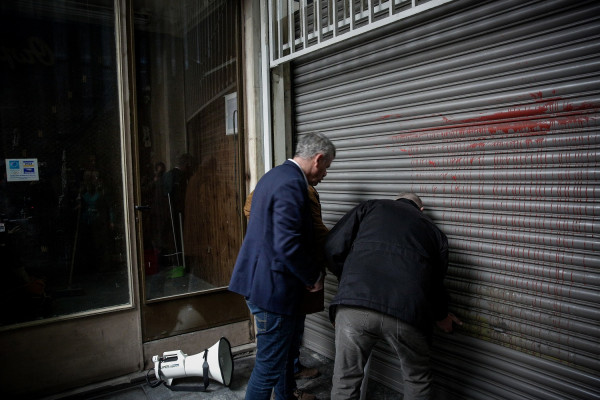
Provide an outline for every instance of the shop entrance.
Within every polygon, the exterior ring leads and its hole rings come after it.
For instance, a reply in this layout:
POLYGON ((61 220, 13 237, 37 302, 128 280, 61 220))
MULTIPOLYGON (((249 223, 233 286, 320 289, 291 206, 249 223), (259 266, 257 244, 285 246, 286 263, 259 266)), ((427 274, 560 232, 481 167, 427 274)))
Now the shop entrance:
POLYGON ((226 290, 243 234, 241 175, 241 154, 238 102, 240 62, 238 40, 239 34, 239 6, 229 1, 211 2, 209 7, 200 2, 173 3, 149 1, 135 2, 134 24, 138 127, 137 146, 141 196, 136 208, 141 227, 140 253, 144 255, 140 271, 141 281, 143 337, 145 342, 248 319, 248 311, 242 299, 226 290))
POLYGON ((216 335, 228 336, 233 347, 252 342, 250 316, 242 298, 229 292, 227 287, 244 229, 240 195, 242 162, 239 105, 239 7, 230 1, 194 2, 85 0, 81 1, 6 0, 0 3, 1 36, 0 91, 0 257, 3 309, 0 313, 0 352, 22 355, 27 362, 13 363, 5 375, 3 391, 15 398, 38 397, 134 373, 147 366, 153 355, 177 348, 193 354, 215 343, 216 335))

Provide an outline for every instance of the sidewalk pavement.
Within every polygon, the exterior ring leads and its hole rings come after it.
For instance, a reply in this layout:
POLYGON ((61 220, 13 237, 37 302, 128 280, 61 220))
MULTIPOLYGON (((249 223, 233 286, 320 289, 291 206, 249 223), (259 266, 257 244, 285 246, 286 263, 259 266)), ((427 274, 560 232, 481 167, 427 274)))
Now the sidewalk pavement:
MULTIPOLYGON (((146 372, 133 377, 126 383, 100 386, 86 390, 81 389, 76 393, 72 393, 49 397, 43 400, 166 400, 179 399, 183 400, 200 399, 227 400, 244 400, 247 385, 256 357, 243 353, 234 357, 234 365, 233 376, 230 386, 226 387, 218 382, 211 380, 206 392, 190 391, 174 391, 163 385, 152 387, 153 375, 150 376, 150 384, 146 379, 146 372)), ((299 389, 317 396, 318 400, 330 400, 331 381, 333 370, 333 361, 309 349, 302 347, 300 357, 302 364, 307 367, 318 368, 321 374, 317 378, 297 381, 299 389)), ((372 380, 369 380, 366 400, 385 400, 402 399, 402 395, 372 380)), ((203 387, 202 377, 191 377, 172 381, 174 387, 197 389, 203 387)))

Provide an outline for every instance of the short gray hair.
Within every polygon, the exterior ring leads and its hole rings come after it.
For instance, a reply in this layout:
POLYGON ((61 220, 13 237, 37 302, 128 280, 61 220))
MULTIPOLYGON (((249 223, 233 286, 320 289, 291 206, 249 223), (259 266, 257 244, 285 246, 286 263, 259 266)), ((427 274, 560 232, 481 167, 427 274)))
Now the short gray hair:
POLYGON ((399 195, 396 199, 396 200, 403 199, 407 199, 415 203, 419 209, 423 208, 423 203, 419 196, 414 193, 407 192, 399 195))
POLYGON ((309 133, 299 137, 294 156, 304 159, 310 159, 319 153, 324 155, 328 161, 332 161, 336 155, 336 149, 334 144, 324 135, 320 133, 309 133))

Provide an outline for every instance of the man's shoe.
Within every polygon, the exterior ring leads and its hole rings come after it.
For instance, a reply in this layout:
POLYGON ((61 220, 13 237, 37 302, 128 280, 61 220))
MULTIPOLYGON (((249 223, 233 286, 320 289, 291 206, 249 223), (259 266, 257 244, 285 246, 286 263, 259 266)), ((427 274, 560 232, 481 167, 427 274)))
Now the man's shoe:
POLYGON ((299 389, 296 389, 293 393, 294 398, 300 400, 318 400, 316 396, 308 393, 306 393, 299 389))
POLYGON ((317 377, 321 374, 320 373, 317 368, 309 368, 302 366, 301 365, 300 371, 295 374, 294 377, 296 379, 312 379, 317 377))

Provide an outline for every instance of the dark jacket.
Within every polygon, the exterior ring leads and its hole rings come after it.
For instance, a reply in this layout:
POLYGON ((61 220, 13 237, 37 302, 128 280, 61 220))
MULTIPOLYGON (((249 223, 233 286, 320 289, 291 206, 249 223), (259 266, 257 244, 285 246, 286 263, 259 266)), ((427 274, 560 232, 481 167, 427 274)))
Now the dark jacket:
POLYGON ((242 295, 260 309, 278 314, 293 315, 299 313, 301 299, 307 287, 315 284, 320 276, 319 267, 312 257, 315 241, 307 184, 302 170, 290 160, 266 173, 259 181, 254 191, 252 202, 252 215, 249 220, 246 234, 236 261, 229 289, 242 295))
POLYGON ((334 322, 336 305, 347 305, 368 308, 393 316, 416 327, 426 334, 431 334, 433 322, 446 318, 448 298, 443 283, 448 263, 448 247, 446 235, 408 199, 394 200, 372 200, 363 202, 346 214, 331 230, 326 243, 325 250, 331 270, 339 279, 339 289, 330 306, 330 317, 334 322))
MULTIPOLYGON (((326 272, 326 261, 323 253, 323 249, 329 230, 325 225, 322 220, 321 206, 318 192, 313 186, 309 185, 308 188, 308 199, 309 199, 316 245, 316 249, 311 249, 311 252, 315 260, 321 268, 324 275, 326 272)), ((250 215, 252 200, 254 192, 253 191, 248 195, 243 208, 244 215, 249 219, 250 215)))

